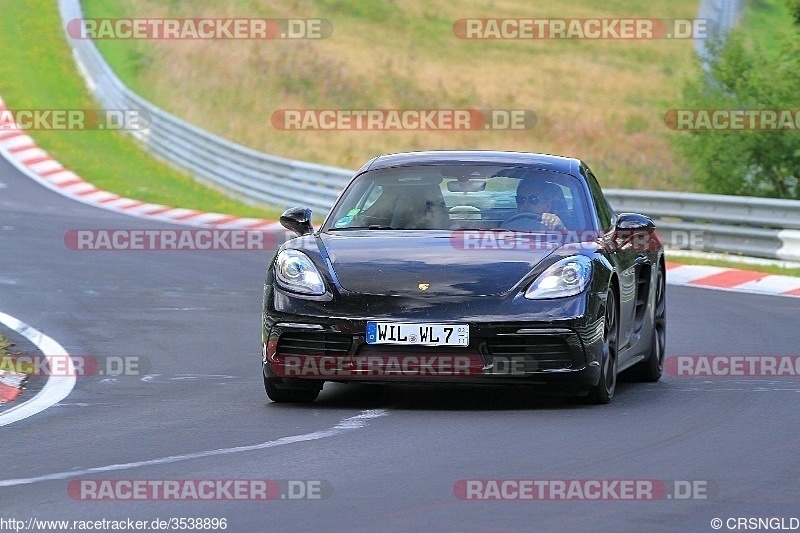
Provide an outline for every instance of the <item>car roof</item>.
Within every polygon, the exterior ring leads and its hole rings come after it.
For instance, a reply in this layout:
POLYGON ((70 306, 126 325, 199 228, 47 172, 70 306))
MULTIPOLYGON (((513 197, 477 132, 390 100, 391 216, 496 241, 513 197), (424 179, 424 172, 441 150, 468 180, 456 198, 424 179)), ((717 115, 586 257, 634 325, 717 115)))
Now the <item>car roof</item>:
POLYGON ((522 165, 561 172, 579 176, 582 163, 579 159, 546 154, 504 151, 457 151, 426 151, 389 154, 376 157, 362 167, 360 172, 385 168, 401 166, 433 164, 462 163, 479 164, 522 165))

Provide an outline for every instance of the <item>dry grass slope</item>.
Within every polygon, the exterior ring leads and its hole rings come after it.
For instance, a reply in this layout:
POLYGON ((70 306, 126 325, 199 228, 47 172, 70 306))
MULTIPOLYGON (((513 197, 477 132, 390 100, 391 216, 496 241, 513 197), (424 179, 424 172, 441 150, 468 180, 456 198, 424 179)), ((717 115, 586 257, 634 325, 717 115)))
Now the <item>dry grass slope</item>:
POLYGON ((365 2, 354 0, 214 0, 203 4, 165 0, 83 0, 88 16, 325 18, 331 21, 335 30, 330 38, 316 41, 102 41, 101 48, 125 81, 147 98, 197 125, 256 149, 287 157, 352 168, 378 153, 425 149, 466 148, 537 151, 575 155, 589 161, 606 186, 654 189, 692 190, 685 164, 674 154, 663 118, 665 111, 678 105, 683 80, 696 69, 692 40, 610 40, 484 41, 456 39, 452 23, 465 17, 646 17, 690 19, 696 16, 696 0, 569 0, 555 4, 520 0, 454 0, 445 4, 424 0, 365 2), (532 109, 540 119, 535 129, 524 131, 429 132, 342 132, 278 131, 269 122, 276 109, 301 108, 377 108, 465 108, 532 109))

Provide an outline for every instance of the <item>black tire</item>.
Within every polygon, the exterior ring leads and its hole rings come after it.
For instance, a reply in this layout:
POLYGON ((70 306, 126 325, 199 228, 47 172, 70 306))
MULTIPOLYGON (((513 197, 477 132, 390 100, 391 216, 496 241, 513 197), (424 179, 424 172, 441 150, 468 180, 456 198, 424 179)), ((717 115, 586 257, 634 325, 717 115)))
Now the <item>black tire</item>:
POLYGON ((658 382, 662 375, 665 356, 666 338, 666 307, 665 284, 665 275, 663 269, 659 267, 654 304, 653 335, 648 358, 636 365, 633 374, 636 379, 643 382, 658 382))
POLYGON ((612 399, 616 388, 617 378, 617 347, 619 326, 618 321, 618 312, 615 294, 613 288, 608 291, 605 312, 603 342, 603 360, 601 364, 601 373, 598 383, 585 398, 586 403, 593 404, 608 404, 612 399))
POLYGON ((276 403, 312 403, 318 396, 320 391, 313 389, 300 389, 281 387, 277 387, 276 383, 280 381, 280 378, 269 378, 264 375, 264 384, 266 393, 270 400, 276 403))

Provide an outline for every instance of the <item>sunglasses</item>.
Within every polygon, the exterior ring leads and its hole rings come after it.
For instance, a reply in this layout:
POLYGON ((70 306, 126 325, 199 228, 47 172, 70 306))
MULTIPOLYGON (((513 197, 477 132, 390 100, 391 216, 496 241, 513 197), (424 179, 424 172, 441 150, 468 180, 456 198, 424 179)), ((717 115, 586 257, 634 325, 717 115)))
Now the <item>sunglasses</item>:
POLYGON ((527 202, 531 204, 531 205, 535 205, 540 199, 540 195, 516 195, 516 201, 519 205, 527 202))

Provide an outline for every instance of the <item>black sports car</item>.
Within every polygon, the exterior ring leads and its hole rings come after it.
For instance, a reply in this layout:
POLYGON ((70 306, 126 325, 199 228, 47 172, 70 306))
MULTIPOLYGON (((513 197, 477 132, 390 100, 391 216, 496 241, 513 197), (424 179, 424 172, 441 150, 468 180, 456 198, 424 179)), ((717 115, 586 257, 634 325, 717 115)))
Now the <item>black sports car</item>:
POLYGON ((315 400, 325 381, 420 382, 530 385, 551 392, 582 396, 592 403, 608 403, 614 394, 618 372, 629 369, 642 381, 657 381, 661 376, 665 350, 666 305, 664 252, 651 219, 639 214, 614 214, 590 168, 578 159, 530 153, 479 151, 435 151, 386 155, 367 161, 344 189, 319 230, 313 229, 308 208, 291 208, 280 217, 283 225, 298 235, 279 247, 265 275, 263 310, 263 374, 267 394, 274 402, 309 402, 315 400))

